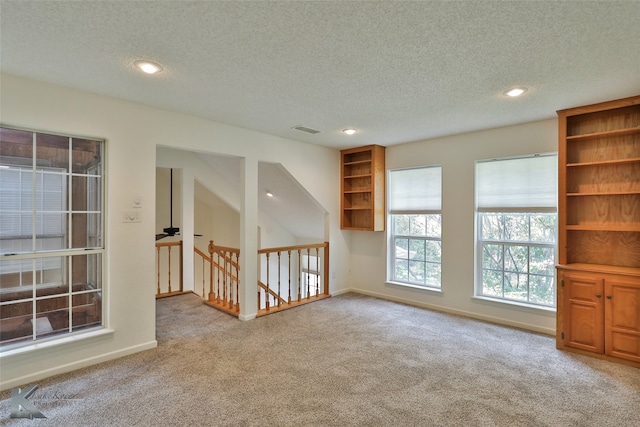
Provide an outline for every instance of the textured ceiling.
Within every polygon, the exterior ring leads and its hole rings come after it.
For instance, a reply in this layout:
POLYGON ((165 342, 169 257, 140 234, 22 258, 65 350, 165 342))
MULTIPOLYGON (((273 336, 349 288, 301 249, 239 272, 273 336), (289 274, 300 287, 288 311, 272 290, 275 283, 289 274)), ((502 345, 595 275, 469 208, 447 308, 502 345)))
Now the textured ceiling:
POLYGON ((554 110, 640 94, 640 1, 577 2, 539 1, 518 2, 490 1, 407 2, 327 1, 248 2, 228 1, 146 1, 52 2, 2 0, 0 11, 0 71, 186 113, 305 142, 340 148, 376 143, 385 146, 446 135, 554 117, 554 110), (131 65, 140 58, 160 63, 165 71, 155 76, 142 75, 131 65), (508 99, 501 93, 513 85, 527 86, 530 90, 518 99, 508 99), (299 124, 322 132, 312 135, 290 129, 299 124), (353 126, 361 131, 350 138, 339 130, 353 126))

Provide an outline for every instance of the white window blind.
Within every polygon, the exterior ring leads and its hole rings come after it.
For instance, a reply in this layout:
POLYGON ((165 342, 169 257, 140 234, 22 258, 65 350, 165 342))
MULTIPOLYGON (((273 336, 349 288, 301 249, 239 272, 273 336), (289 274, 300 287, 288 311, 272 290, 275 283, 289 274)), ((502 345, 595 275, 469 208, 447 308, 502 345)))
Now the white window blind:
POLYGON ((477 183, 477 210, 487 212, 495 211, 506 212, 530 211, 555 212, 557 205, 557 157, 554 153, 530 157, 482 161, 477 163, 476 175, 477 183))
POLYGON ((428 211, 441 211, 442 187, 441 166, 434 166, 432 167, 419 168, 389 171, 389 213, 394 214, 405 214, 428 211))

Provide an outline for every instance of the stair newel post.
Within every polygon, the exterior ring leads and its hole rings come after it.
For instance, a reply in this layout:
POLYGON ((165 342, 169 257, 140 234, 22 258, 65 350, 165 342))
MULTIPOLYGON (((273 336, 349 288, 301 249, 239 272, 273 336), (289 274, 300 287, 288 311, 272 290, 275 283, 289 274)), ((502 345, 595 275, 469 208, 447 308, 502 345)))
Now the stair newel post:
POLYGON ((159 246, 157 246, 157 295, 160 295, 161 291, 160 284, 160 253, 161 247, 159 246))
POLYGON ((183 276, 183 242, 182 239, 179 243, 179 291, 182 292, 184 291, 183 276))
POLYGON ((279 298, 277 300, 277 306, 280 307, 281 286, 281 263, 280 265, 281 259, 281 252, 279 251, 277 252, 278 260, 277 274, 278 278, 277 283, 278 290, 277 294, 279 298))
POLYGON ((239 304, 239 289, 240 271, 239 273, 240 268, 239 257, 240 253, 238 251, 236 254, 236 292, 235 297, 236 301, 235 308, 236 306, 236 310, 238 313, 240 309, 239 304))
POLYGON ((329 295, 329 277, 330 273, 329 264, 329 243, 325 241, 324 245, 324 249, 323 278, 323 292, 325 295, 329 295))
POLYGON ((269 257, 270 259, 270 254, 268 251, 266 254, 266 276, 267 274, 266 282, 267 290, 265 293, 265 307, 268 311, 270 307, 269 299, 269 295, 268 290, 270 289, 269 284, 269 267, 270 262, 269 257))
POLYGON ((213 288, 214 284, 214 259, 213 254, 214 244, 213 240, 210 240, 210 242, 208 246, 208 251, 210 255, 211 260, 210 265, 210 273, 209 294, 208 299, 209 301, 213 301, 214 297, 215 297, 213 288))
POLYGON ((288 275, 288 302, 290 305, 291 301, 291 250, 288 250, 288 267, 287 271, 288 275))

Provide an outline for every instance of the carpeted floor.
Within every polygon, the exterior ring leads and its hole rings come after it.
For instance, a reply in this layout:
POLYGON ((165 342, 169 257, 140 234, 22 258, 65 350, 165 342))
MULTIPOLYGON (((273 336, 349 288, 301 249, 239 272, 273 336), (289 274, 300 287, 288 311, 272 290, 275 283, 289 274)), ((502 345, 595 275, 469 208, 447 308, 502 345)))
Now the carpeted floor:
POLYGON ((189 294, 157 301, 157 328, 158 348, 38 382, 39 388, 29 400, 48 418, 44 420, 10 419, 10 391, 0 394, 0 424, 14 426, 462 426, 599 426, 636 427, 640 425, 640 369, 557 351, 553 338, 350 293, 244 323, 204 305, 197 296, 189 294))

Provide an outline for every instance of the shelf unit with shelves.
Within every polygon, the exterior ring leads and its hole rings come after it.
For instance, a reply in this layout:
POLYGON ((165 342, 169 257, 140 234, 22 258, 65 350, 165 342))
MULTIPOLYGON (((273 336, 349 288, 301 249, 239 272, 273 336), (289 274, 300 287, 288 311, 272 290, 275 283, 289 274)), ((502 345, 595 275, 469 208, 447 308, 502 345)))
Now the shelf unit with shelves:
POLYGON ((383 231, 385 222, 385 150, 383 146, 371 145, 341 151, 341 228, 347 230, 383 231))
POLYGON ((596 354, 603 358, 640 365, 640 96, 614 101, 558 111, 559 125, 559 235, 557 345, 560 349, 596 354))

